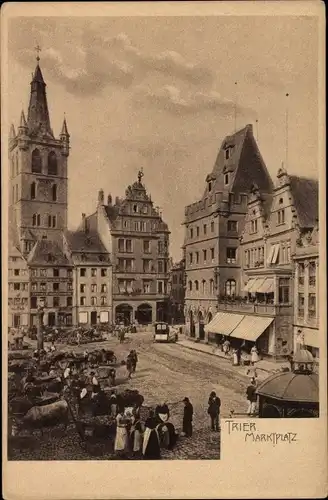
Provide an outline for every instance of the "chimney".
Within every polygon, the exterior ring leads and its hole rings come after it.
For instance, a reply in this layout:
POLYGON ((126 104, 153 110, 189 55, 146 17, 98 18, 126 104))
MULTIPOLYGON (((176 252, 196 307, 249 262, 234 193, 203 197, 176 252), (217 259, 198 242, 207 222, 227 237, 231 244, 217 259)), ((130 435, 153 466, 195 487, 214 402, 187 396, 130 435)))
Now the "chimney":
POLYGON ((87 223, 86 214, 84 213, 82 213, 82 228, 85 233, 89 232, 88 231, 87 223))
POLYGON ((107 198, 107 205, 110 206, 112 205, 112 197, 110 193, 107 198))
POLYGON ((101 188, 101 190, 99 190, 98 195, 98 205, 104 205, 104 192, 101 188))

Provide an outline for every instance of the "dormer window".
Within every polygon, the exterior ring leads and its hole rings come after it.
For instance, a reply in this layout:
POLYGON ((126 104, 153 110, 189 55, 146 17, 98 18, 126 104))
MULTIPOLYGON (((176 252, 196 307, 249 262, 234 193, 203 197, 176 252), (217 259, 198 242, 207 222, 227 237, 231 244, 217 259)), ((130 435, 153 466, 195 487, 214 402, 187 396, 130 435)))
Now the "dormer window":
POLYGON ((225 173, 224 176, 224 184, 227 185, 229 184, 229 173, 225 173))
POLYGON ((212 181, 208 182, 208 191, 211 192, 212 188, 212 182, 210 182, 212 181))
POLYGON ((225 150, 225 159, 228 160, 231 158, 232 154, 233 146, 228 146, 225 150))
POLYGON ((138 206, 139 205, 135 204, 133 206, 133 212, 136 213, 138 212, 138 206))

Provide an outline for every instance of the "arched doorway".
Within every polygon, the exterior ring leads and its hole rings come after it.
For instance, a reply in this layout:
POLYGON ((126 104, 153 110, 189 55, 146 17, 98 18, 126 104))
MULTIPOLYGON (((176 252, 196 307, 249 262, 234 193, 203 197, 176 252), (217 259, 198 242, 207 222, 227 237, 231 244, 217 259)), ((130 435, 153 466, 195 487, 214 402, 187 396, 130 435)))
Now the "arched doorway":
POLYGON ((198 313, 199 331, 199 336, 200 340, 204 340, 205 338, 204 321, 204 317, 202 312, 200 310, 198 313))
POLYGON ((139 324, 148 324, 152 323, 152 307, 148 304, 145 303, 138 306, 136 314, 136 318, 139 324))
POLYGON ((190 335, 191 337, 195 337, 195 325, 193 316, 193 312, 191 310, 189 313, 190 330, 190 335))
POLYGON ((128 304, 121 304, 116 307, 115 312, 115 322, 124 322, 125 325, 131 324, 133 319, 132 317, 133 307, 128 304))

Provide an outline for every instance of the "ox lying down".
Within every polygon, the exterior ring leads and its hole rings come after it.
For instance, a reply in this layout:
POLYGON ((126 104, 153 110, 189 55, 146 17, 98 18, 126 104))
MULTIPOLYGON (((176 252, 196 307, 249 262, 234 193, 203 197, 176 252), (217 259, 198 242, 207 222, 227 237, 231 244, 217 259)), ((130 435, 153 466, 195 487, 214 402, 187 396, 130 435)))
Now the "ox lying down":
POLYGON ((43 429, 47 427, 54 427, 62 424, 66 430, 69 420, 69 409, 68 404, 64 399, 50 404, 42 406, 35 406, 28 410, 27 412, 20 422, 16 422, 16 432, 18 433, 23 430, 29 430, 32 432, 35 430, 40 430, 41 434, 43 434, 43 429))

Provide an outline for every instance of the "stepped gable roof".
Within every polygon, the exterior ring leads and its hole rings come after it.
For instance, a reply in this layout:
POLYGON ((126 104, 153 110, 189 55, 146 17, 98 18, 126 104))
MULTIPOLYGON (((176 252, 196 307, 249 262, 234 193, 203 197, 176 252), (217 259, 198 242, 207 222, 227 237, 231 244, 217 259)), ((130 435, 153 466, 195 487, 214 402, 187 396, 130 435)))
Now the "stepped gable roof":
POLYGON ((90 230, 86 232, 82 230, 75 231, 65 231, 64 234, 70 249, 74 253, 108 253, 100 238, 98 233, 96 231, 90 230))
POLYGON ((41 239, 37 241, 28 258, 28 264, 32 266, 70 266, 71 264, 59 246, 55 241, 45 239, 41 239))
POLYGON ((299 221, 300 227, 305 228, 313 228, 316 224, 318 217, 319 196, 318 189, 318 181, 314 179, 289 175, 290 187, 299 221))

